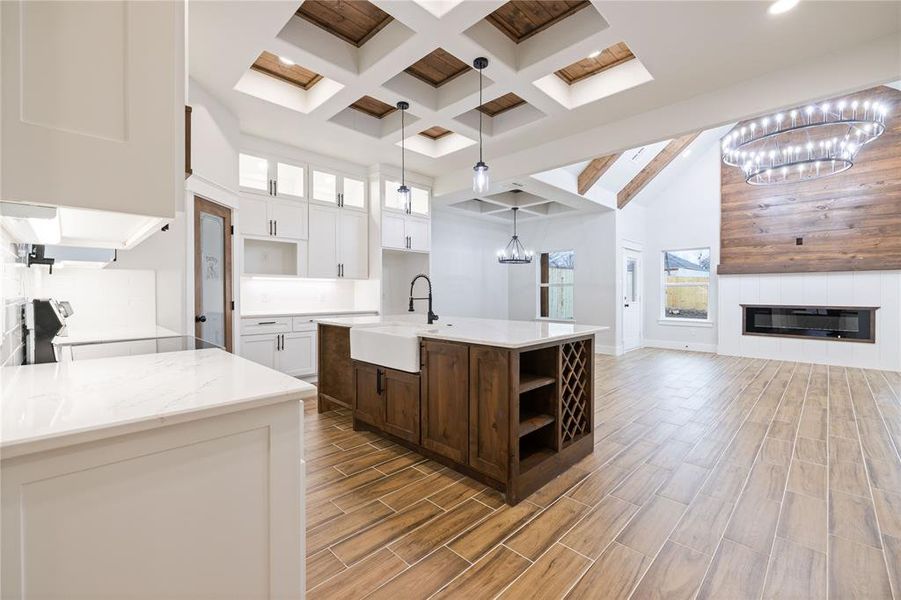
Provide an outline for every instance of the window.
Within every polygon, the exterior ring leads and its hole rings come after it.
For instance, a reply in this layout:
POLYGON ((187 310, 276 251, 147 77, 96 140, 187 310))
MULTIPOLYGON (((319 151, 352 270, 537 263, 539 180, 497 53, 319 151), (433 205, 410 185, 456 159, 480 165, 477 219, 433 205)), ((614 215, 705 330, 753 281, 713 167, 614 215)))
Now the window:
POLYGON ((540 253, 539 270, 539 317, 557 320, 572 320, 574 316, 573 306, 574 292, 574 251, 568 250, 540 253))
POLYGON ((663 300, 663 317, 667 319, 685 319, 708 320, 710 261, 710 248, 695 249, 664 251, 662 256, 663 300))

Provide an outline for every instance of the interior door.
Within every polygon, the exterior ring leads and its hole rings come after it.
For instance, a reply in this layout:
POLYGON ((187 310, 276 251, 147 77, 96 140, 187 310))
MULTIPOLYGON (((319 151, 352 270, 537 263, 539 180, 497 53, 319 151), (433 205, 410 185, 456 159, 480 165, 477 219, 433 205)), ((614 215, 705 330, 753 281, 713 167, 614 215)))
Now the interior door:
POLYGON ((230 209, 195 195, 194 210, 194 285, 195 307, 195 336, 232 352, 232 235, 231 231, 232 221, 230 209))
POLYGON ((310 225, 309 230, 309 249, 308 276, 316 278, 338 278, 338 248, 337 244, 338 226, 338 209, 334 207, 326 207, 311 204, 309 208, 310 225))
POLYGON ((642 307, 641 284, 642 275, 641 266, 641 256, 639 252, 632 250, 624 249, 623 256, 623 301, 622 305, 623 343, 625 352, 642 346, 642 307))

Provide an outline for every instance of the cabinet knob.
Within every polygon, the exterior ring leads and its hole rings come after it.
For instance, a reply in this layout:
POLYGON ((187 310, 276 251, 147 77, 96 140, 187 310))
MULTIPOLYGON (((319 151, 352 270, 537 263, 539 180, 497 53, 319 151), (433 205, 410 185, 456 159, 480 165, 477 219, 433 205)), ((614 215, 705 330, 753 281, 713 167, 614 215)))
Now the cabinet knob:
POLYGON ((195 322, 198 322, 203 323, 207 321, 207 319, 206 315, 200 314, 202 315, 195 316, 195 322))

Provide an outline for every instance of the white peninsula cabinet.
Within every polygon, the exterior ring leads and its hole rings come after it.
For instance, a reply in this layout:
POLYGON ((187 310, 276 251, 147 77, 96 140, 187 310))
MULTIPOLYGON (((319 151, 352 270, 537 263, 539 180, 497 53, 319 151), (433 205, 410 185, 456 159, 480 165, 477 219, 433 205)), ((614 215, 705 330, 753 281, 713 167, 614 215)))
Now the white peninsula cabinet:
POLYGON ((2 389, 2 437, 0 441, 2 505, 0 597, 13 599, 64 598, 126 598, 137 600, 168 598, 302 598, 304 589, 304 506, 303 401, 314 398, 315 387, 218 349, 208 349, 5 368, 2 389))
POLYGON ((2 141, 0 170, 3 174, 0 196, 5 201, 35 203, 173 219, 178 199, 184 192, 185 147, 184 4, 177 2, 74 1, 60 2, 8 2, 0 2, 2 14, 2 141))
POLYGON ((383 248, 421 252, 430 252, 430 194, 429 190, 411 184, 411 199, 409 203, 405 203, 396 191, 400 184, 396 181, 385 180, 383 193, 384 197, 382 216, 381 244, 383 248))

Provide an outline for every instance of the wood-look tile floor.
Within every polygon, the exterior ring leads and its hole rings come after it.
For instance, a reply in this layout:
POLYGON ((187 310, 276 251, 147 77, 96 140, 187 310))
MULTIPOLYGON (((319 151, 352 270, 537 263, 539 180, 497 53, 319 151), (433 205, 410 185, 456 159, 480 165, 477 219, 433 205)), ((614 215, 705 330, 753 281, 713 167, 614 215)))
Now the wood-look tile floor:
POLYGON ((901 374, 660 350, 639 350, 618 358, 598 357, 596 372, 596 444, 593 454, 518 505, 506 507, 498 494, 478 483, 367 432, 353 432, 347 410, 317 415, 312 405, 306 412, 307 504, 307 585, 309 598, 466 598, 893 598, 901 597, 901 374))

